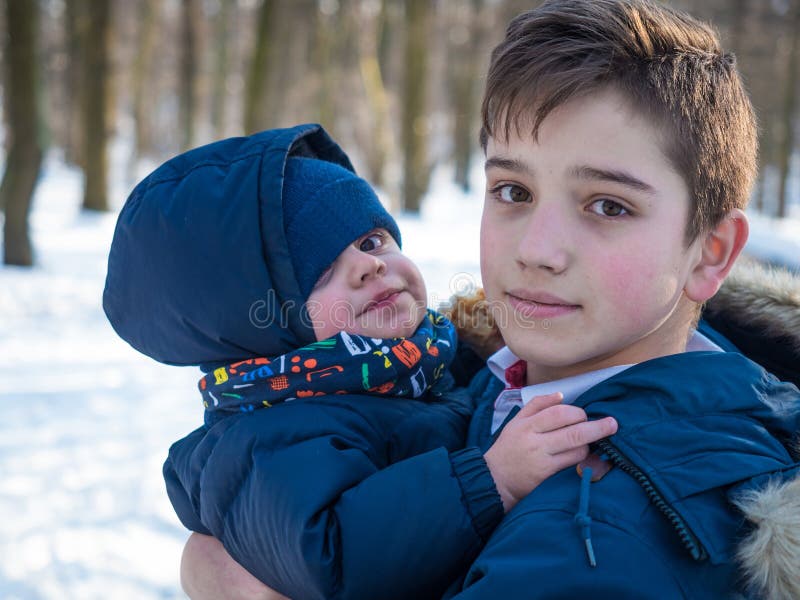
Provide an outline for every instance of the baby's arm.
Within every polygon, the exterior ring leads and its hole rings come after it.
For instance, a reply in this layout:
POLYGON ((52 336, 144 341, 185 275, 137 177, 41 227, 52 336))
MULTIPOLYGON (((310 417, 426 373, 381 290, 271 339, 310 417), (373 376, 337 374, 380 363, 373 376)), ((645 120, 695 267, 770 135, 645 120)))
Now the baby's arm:
POLYGON ((409 597, 432 586, 444 588, 477 554, 491 529, 502 516, 502 506, 480 452, 474 449, 452 453, 440 448, 388 465, 387 456, 403 457, 393 449, 409 447, 406 443, 389 443, 399 420, 390 414, 374 416, 378 406, 415 420, 420 412, 434 415, 420 436, 431 440, 452 427, 453 418, 431 404, 349 396, 336 408, 325 403, 299 402, 229 418, 207 431, 205 437, 191 436, 173 445, 164 470, 170 497, 184 500, 175 506, 192 514, 178 515, 189 528, 218 537, 233 558, 262 581, 290 597, 375 597, 375 590, 390 590, 379 597, 409 597), (457 548, 454 555, 438 558, 442 551, 457 548), (404 577, 410 568, 416 579, 404 577))

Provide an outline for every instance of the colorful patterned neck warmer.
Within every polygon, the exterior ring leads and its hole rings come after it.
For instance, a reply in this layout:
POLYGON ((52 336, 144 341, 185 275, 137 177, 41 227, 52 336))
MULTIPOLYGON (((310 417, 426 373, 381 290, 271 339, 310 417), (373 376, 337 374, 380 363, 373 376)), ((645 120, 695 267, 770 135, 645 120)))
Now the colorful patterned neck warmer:
POLYGON ((333 394, 362 394, 420 398, 440 380, 455 354, 456 340, 455 327, 443 316, 430 310, 412 337, 380 339, 341 332, 331 338, 311 344, 275 358, 255 358, 221 367, 203 377, 198 384, 206 407, 205 424, 211 426, 227 414, 252 411, 259 408, 267 408, 284 401, 333 394))

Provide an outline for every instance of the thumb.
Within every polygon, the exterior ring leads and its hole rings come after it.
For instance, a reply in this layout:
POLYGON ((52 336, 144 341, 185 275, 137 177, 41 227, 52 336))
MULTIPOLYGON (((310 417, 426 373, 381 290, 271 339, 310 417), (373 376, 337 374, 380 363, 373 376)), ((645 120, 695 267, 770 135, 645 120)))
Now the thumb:
POLYGON ((554 392, 554 393, 533 397, 520 411, 517 416, 522 417, 529 417, 534 415, 546 408, 560 404, 563 400, 563 394, 560 392, 554 392))

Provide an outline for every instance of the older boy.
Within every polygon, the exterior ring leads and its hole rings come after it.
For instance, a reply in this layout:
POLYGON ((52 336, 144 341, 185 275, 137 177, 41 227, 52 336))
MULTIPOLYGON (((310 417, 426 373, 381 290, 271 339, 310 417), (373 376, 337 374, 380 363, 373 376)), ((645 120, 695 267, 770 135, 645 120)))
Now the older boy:
MULTIPOLYGON (((731 502, 797 502, 797 464, 785 448, 800 424, 797 389, 774 380, 739 354, 727 352, 693 331, 701 305, 716 293, 747 239, 747 223, 743 212, 755 173, 756 136, 753 112, 730 55, 723 53, 712 30, 684 15, 643 1, 601 0, 588 2, 552 1, 514 19, 492 57, 483 106, 487 191, 481 230, 482 270, 485 289, 508 347, 490 359, 490 366, 509 386, 511 365, 524 368, 523 387, 510 401, 500 395, 492 415, 479 409, 472 427, 492 420, 495 427, 512 406, 554 388, 593 417, 612 415, 618 419, 620 432, 599 444, 595 477, 586 470, 581 487, 574 472, 564 471, 544 482, 529 496, 498 487, 506 506, 520 502, 513 515, 505 519, 467 575, 458 597, 729 597, 740 585, 734 564, 741 517, 731 502)), ((757 591, 796 597, 800 572, 780 567, 788 557, 773 549, 793 538, 770 537, 765 523, 740 549, 757 591)), ((486 379, 484 397, 497 397, 496 382, 486 379)), ((488 443, 487 427, 476 432, 479 446, 488 443)), ((504 435, 485 455, 490 466, 504 435)))
MULTIPOLYGON (((481 236, 483 282, 506 344, 470 387, 483 401, 472 421, 470 443, 483 450, 505 509, 510 510, 464 578, 450 588, 458 598, 618 598, 729 597, 740 591, 777 598, 800 597, 796 517, 784 516, 785 531, 774 519, 800 510, 800 466, 787 448, 800 425, 800 395, 795 387, 780 383, 718 339, 694 331, 700 306, 717 292, 748 237, 743 211, 755 173, 756 136, 753 113, 731 55, 723 53, 712 30, 687 16, 642 0, 554 0, 516 18, 493 54, 483 106, 487 189, 481 236), (526 454, 507 467, 521 433, 538 434, 529 398, 554 390, 591 417, 615 416, 620 432, 599 444, 590 469, 562 471, 538 485, 534 492, 514 480, 527 464, 526 454), (743 529, 744 515, 756 525, 743 529)), ((430 504, 424 515, 448 514, 458 507, 430 504)), ((367 553, 347 556, 347 561, 369 560, 367 553)), ((419 552, 425 553, 429 540, 418 537, 419 552)), ((427 576, 407 570, 407 578, 427 576)))

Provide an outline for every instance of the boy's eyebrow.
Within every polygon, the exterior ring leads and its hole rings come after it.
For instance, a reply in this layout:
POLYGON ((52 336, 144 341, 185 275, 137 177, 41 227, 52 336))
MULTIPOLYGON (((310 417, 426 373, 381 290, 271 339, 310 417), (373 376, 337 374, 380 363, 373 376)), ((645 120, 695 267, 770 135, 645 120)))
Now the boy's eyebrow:
POLYGON ((532 175, 533 173, 532 169, 522 161, 516 159, 494 156, 487 159, 484 166, 485 170, 489 170, 491 168, 499 168, 505 170, 532 175))
MULTIPOLYGON (((600 169, 584 165, 569 170, 572 176, 579 179, 610 182, 620 184, 650 195, 656 195, 656 189, 651 185, 624 171, 609 169, 600 169)), ((488 158, 485 162, 485 170, 496 168, 513 172, 521 173, 531 176, 535 175, 533 169, 521 160, 497 156, 488 158)))
POLYGON ((600 169, 588 166, 581 166, 571 169, 571 175, 580 179, 611 182, 620 184, 648 194, 656 194, 655 188, 649 184, 624 171, 600 169))

